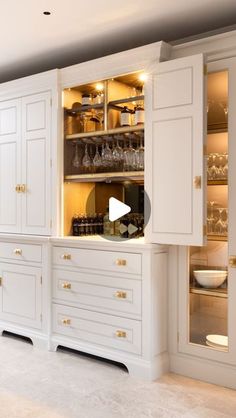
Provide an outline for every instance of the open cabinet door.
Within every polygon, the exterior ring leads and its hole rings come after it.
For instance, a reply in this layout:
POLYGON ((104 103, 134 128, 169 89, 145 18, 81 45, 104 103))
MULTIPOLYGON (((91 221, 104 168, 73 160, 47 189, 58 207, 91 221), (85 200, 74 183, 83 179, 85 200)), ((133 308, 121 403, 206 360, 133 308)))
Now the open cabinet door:
POLYGON ((204 201, 205 185, 203 149, 204 151, 205 131, 204 80, 204 59, 202 54, 157 64, 146 84, 145 97, 146 116, 145 131, 146 158, 145 175, 145 187, 151 202, 151 215, 145 231, 145 235, 148 242, 168 244, 187 245, 202 245, 204 241, 205 208, 204 201))

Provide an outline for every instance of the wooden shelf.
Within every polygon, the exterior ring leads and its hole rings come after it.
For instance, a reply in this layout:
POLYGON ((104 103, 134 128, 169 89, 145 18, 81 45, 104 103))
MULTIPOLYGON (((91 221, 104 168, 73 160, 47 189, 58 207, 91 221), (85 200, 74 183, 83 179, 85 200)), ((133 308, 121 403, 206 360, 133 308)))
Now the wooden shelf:
POLYGON ((217 180, 209 180, 207 181, 207 185, 228 185, 228 180, 226 179, 219 179, 217 180))
POLYGON ((214 289, 210 288, 190 287, 189 292, 193 294, 197 294, 201 295, 218 297, 223 298, 227 298, 228 296, 227 292, 227 288, 218 288, 214 289))
POLYGON ((219 235, 207 234, 207 240, 210 241, 220 241, 227 242, 228 240, 228 236, 226 235, 219 235))
POLYGON ((113 181, 119 181, 121 182, 130 180, 139 182, 143 182, 144 180, 144 172, 142 171, 134 171, 130 172, 117 172, 109 173, 111 172, 103 173, 92 173, 84 174, 66 175, 64 179, 66 183, 67 182, 105 182, 109 183, 113 181))
POLYGON ((139 95, 141 96, 136 96, 123 99, 122 99, 111 101, 108 103, 108 107, 119 111, 123 110, 124 107, 123 106, 119 106, 120 104, 136 102, 137 101, 143 101, 144 99, 144 95, 139 95))
POLYGON ((82 133, 67 135, 65 137, 67 141, 73 141, 77 139, 96 138, 96 137, 109 136, 120 134, 126 134, 138 132, 136 133, 142 133, 144 130, 144 126, 145 125, 141 124, 140 125, 127 127, 119 127, 117 128, 100 131, 82 133))
POLYGON ((98 103, 100 104, 83 105, 81 105, 74 109, 68 109, 66 108, 64 109, 66 114, 68 114, 70 116, 75 116, 79 113, 89 111, 96 109, 103 109, 104 107, 104 103, 98 103))

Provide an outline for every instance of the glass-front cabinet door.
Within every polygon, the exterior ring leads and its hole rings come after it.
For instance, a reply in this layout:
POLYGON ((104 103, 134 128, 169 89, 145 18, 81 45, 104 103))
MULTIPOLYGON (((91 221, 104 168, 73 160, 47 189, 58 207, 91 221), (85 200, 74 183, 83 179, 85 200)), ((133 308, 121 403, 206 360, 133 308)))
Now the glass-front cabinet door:
POLYGON ((179 291, 179 350, 186 353, 198 355, 211 359, 232 363, 236 363, 236 339, 235 335, 236 301, 236 242, 235 238, 236 226, 235 218, 236 182, 235 164, 236 154, 236 131, 235 127, 236 105, 235 95, 236 81, 235 73, 236 63, 235 58, 226 61, 208 65, 207 84, 206 88, 207 98, 207 138, 205 150, 206 169, 205 184, 207 221, 206 230, 206 244, 202 246, 194 246, 182 248, 180 252, 179 291))

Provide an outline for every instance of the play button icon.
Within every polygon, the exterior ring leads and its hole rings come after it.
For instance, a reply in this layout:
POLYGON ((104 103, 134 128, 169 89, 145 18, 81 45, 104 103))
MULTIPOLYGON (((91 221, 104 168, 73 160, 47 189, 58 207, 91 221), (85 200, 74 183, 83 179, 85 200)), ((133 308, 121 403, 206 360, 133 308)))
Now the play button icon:
POLYGON ((110 198, 109 199, 109 220, 112 222, 120 218, 125 215, 131 211, 131 207, 125 204, 117 199, 113 197, 112 197, 110 198))

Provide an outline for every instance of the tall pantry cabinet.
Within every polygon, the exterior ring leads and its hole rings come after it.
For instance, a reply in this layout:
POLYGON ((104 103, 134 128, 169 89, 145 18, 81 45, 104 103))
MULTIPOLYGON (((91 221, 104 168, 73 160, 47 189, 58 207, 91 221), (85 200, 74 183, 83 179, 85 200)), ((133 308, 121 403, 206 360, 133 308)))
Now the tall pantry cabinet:
POLYGON ((58 73, 56 69, 48 72, 1 84, 0 89, 0 330, 13 332, 31 338, 34 344, 48 346, 48 340, 50 321, 49 311, 50 305, 49 297, 50 291, 49 241, 48 237, 56 230, 58 205, 56 181, 58 121, 58 73))

